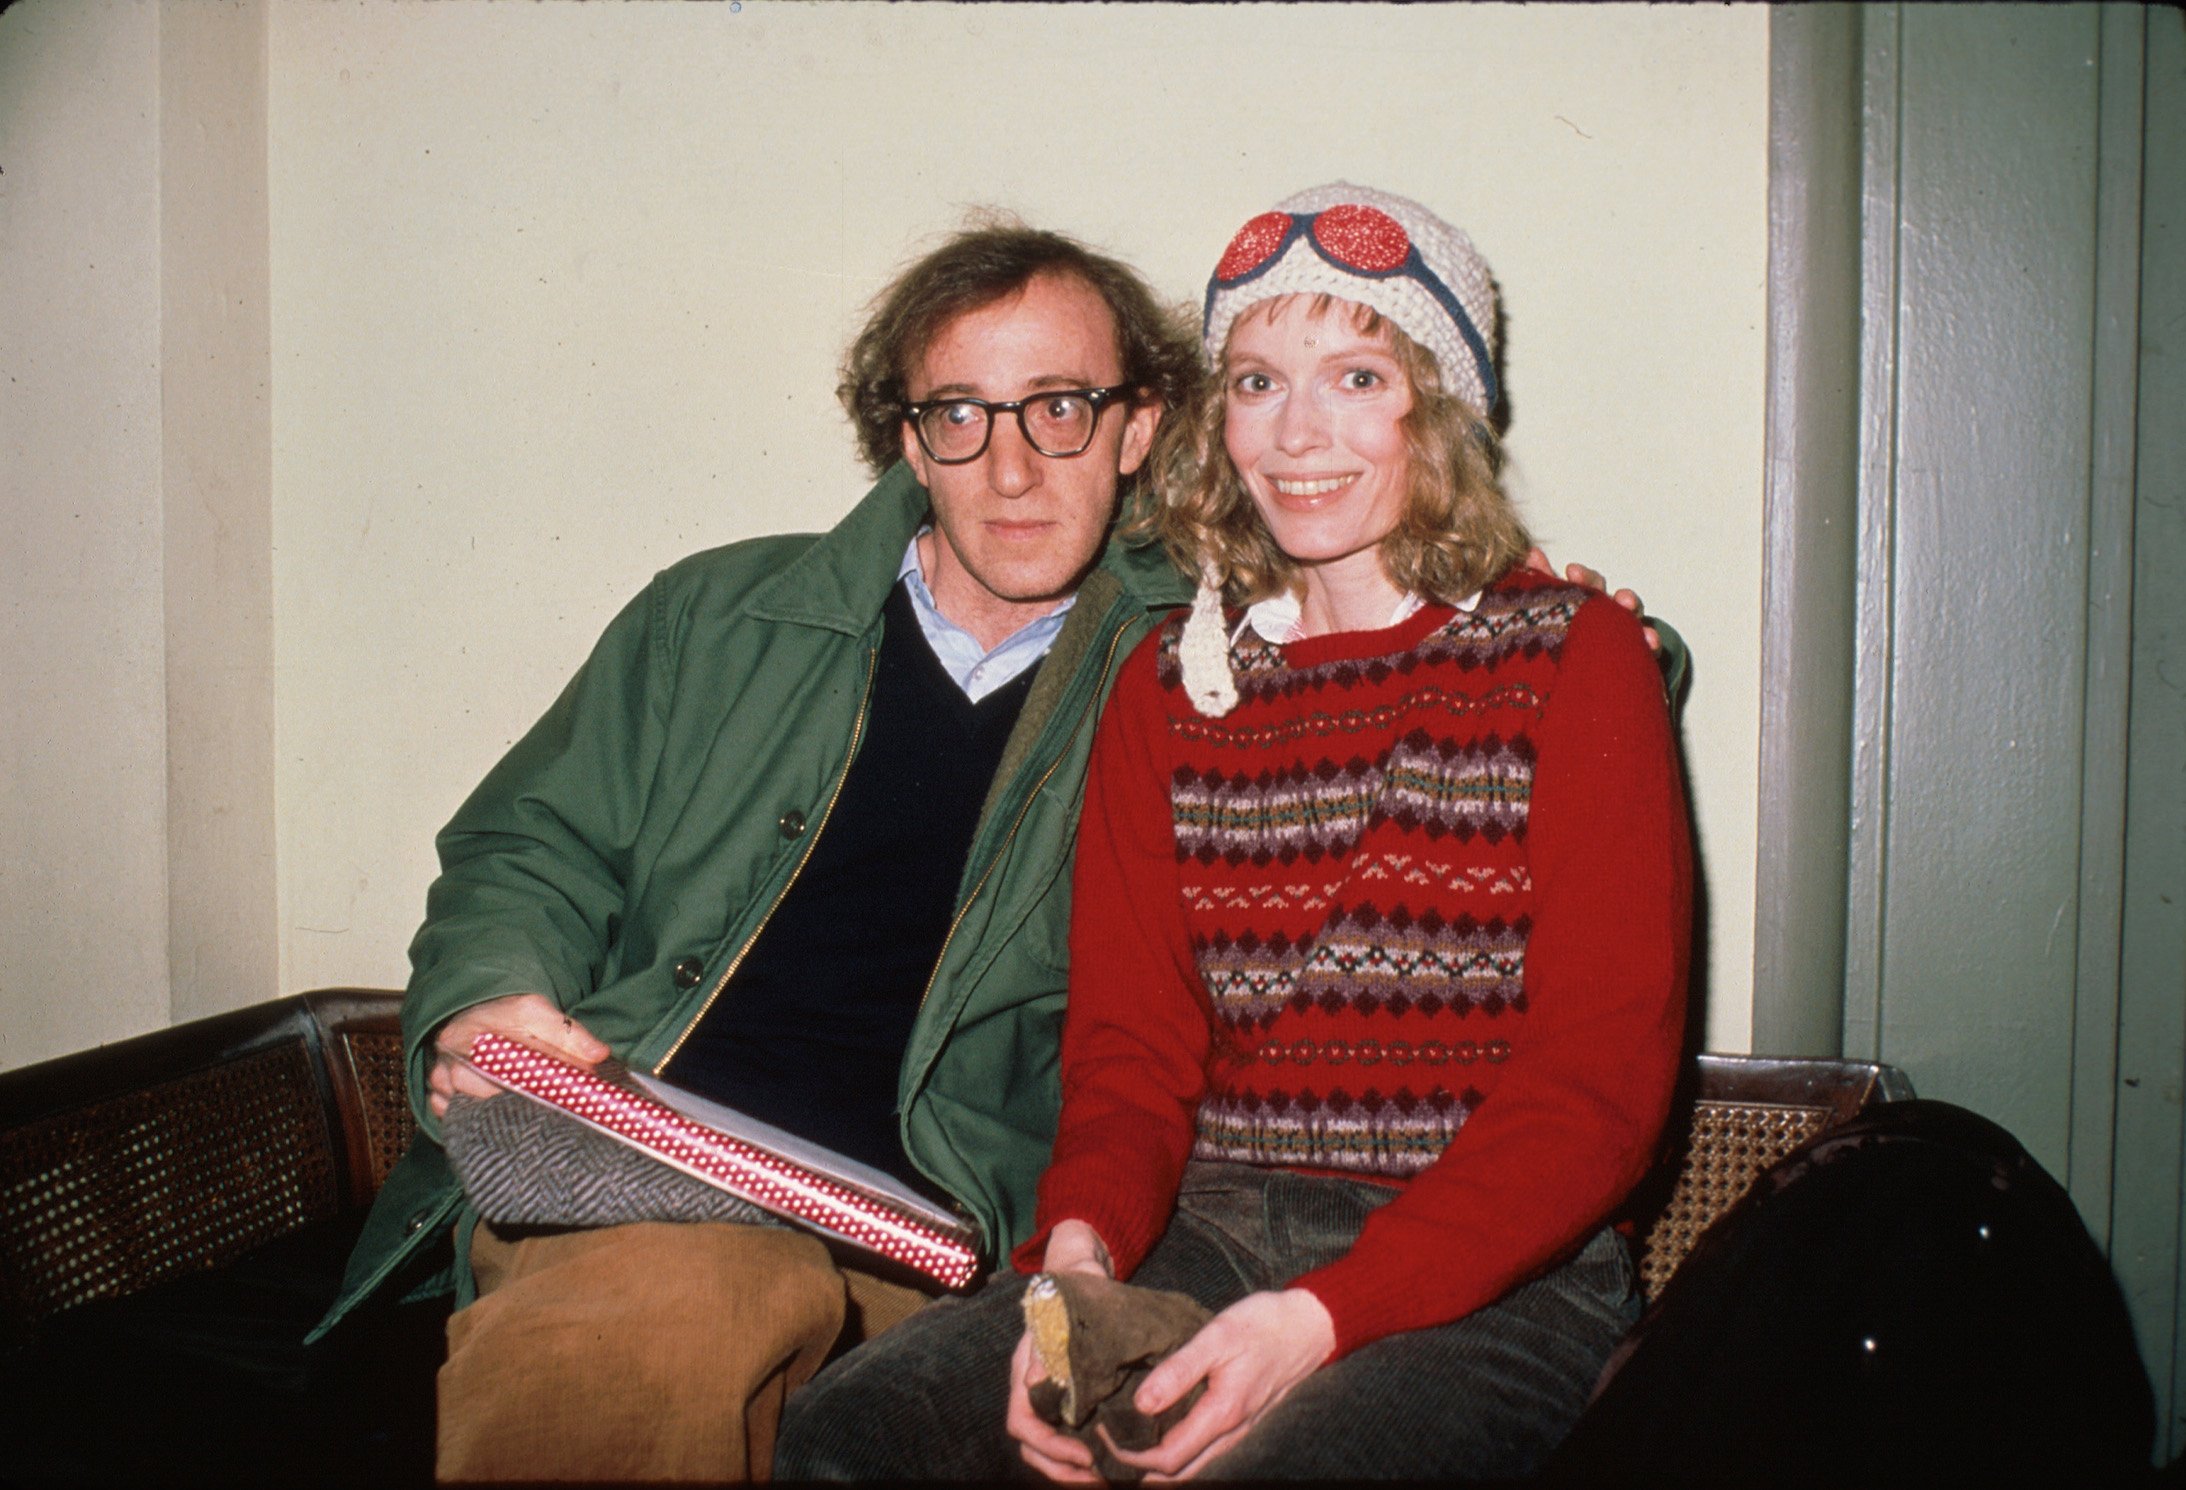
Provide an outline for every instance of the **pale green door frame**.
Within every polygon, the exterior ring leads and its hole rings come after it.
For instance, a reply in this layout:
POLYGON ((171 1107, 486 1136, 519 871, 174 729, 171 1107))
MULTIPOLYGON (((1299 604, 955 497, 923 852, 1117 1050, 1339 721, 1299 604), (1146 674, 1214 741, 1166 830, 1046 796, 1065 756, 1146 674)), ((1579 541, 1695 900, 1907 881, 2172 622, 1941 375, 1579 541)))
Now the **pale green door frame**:
POLYGON ((2186 324, 2181 228, 2182 52, 2178 11, 2133 5, 1782 7, 1772 17, 1770 342, 1755 1047, 1845 1054, 1902 1065, 1920 1090, 1995 1117, 2065 1182, 2125 1284, 2164 1417, 2160 1456, 2186 1450, 2186 1326, 2181 1317, 2181 1093, 2186 1073, 2186 524, 2180 513, 2186 409, 2176 343, 2186 324))
POLYGON ((1854 5, 1822 4, 1775 8, 1770 27, 1769 249, 1761 721, 1753 1013, 1753 1048, 1762 1053, 1834 1055, 1842 1050, 1855 640, 1860 434, 1861 216, 1861 24, 1854 5))
POLYGON ((2164 8, 2148 15, 2140 266, 2139 390, 2134 459, 2131 662, 2119 961, 2118 1078, 2108 1248, 2134 1314, 2165 1421, 2160 1451, 2168 1458, 2186 1453, 2186 1191, 2180 1183, 2186 1160, 2186 855, 2186 15, 2164 8))

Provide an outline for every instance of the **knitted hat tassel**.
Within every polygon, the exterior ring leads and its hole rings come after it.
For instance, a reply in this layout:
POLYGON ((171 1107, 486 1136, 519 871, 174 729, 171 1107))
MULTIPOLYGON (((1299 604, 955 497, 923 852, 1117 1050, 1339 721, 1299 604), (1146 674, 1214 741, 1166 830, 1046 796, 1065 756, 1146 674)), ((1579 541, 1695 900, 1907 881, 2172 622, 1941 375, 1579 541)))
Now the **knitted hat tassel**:
POLYGON ((1196 710, 1207 717, 1225 716, 1240 700, 1228 658, 1229 647, 1221 600, 1221 586, 1212 562, 1203 565, 1199 584, 1180 640, 1179 657, 1185 689, 1196 710))

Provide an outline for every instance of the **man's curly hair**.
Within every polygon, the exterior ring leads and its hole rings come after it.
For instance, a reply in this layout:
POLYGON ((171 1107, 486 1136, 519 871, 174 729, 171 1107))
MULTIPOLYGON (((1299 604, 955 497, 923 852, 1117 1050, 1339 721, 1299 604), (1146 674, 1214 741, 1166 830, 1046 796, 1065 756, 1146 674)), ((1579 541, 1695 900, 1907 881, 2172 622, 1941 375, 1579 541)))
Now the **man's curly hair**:
POLYGON ((1124 381, 1138 387, 1142 399, 1172 411, 1191 399, 1200 372, 1195 331, 1182 310, 1165 307, 1135 270, 1064 235, 1034 228, 989 212, 904 269, 874 300, 867 323, 847 352, 837 393, 854 426, 862 459, 876 477, 903 455, 903 413, 911 369, 947 322, 1012 295, 1040 274, 1072 275, 1092 287, 1109 307, 1116 324, 1124 381))

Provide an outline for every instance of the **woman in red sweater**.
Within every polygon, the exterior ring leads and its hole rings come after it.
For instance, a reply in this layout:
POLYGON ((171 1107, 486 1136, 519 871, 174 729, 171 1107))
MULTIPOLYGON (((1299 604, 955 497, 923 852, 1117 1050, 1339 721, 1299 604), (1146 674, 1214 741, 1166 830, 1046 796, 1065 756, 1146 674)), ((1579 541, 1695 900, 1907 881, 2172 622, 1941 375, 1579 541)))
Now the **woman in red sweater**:
MULTIPOLYGON (((1494 285, 1468 238, 1409 200, 1341 183, 1296 195, 1238 232, 1209 282, 1204 333, 1215 392, 1166 429, 1154 531, 1202 585, 1199 599, 1126 661, 1096 739, 1077 853, 1061 1122, 1033 1236, 1013 1254, 1019 1272, 1085 1270, 1191 1294, 1216 1314, 1138 1388, 1137 1406, 1154 1414, 1204 1382, 1199 1400, 1151 1451, 1116 1457, 1155 1476, 1513 1479, 1535 1470, 1567 1430, 1638 1305, 1629 1255, 1610 1221, 1654 1156, 1681 1045, 1691 917, 1686 814, 1662 684, 1638 621, 1605 596, 1522 568, 1526 534, 1495 478, 1494 285)), ((980 1391, 1016 1330, 1017 1285, 932 1309, 843 1365, 904 1380, 939 1375, 980 1391)), ((926 1474, 994 1473, 978 1432, 930 1381, 865 1420, 926 1474)), ((1040 1368, 1015 1338, 1005 1423, 1025 1461, 1057 1480, 1092 1479, 1092 1453, 1034 1416, 1026 1392, 1040 1368)))

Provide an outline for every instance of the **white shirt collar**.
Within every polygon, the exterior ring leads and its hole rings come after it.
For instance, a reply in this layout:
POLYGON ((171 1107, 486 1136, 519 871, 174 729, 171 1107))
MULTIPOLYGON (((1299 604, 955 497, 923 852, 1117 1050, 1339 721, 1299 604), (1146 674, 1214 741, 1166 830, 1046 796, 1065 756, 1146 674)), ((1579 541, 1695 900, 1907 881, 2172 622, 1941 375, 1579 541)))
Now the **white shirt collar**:
MULTIPOLYGON (((1238 628, 1232 635, 1233 643, 1241 638, 1247 626, 1270 644, 1285 645, 1304 639, 1300 629, 1301 601, 1295 594, 1285 591, 1248 605, 1238 628)), ((1424 607, 1426 599, 1414 593, 1407 593, 1400 598, 1383 628, 1400 625, 1424 607)), ((1456 609, 1467 612, 1475 610, 1481 594, 1477 591, 1456 604, 1456 609)))

